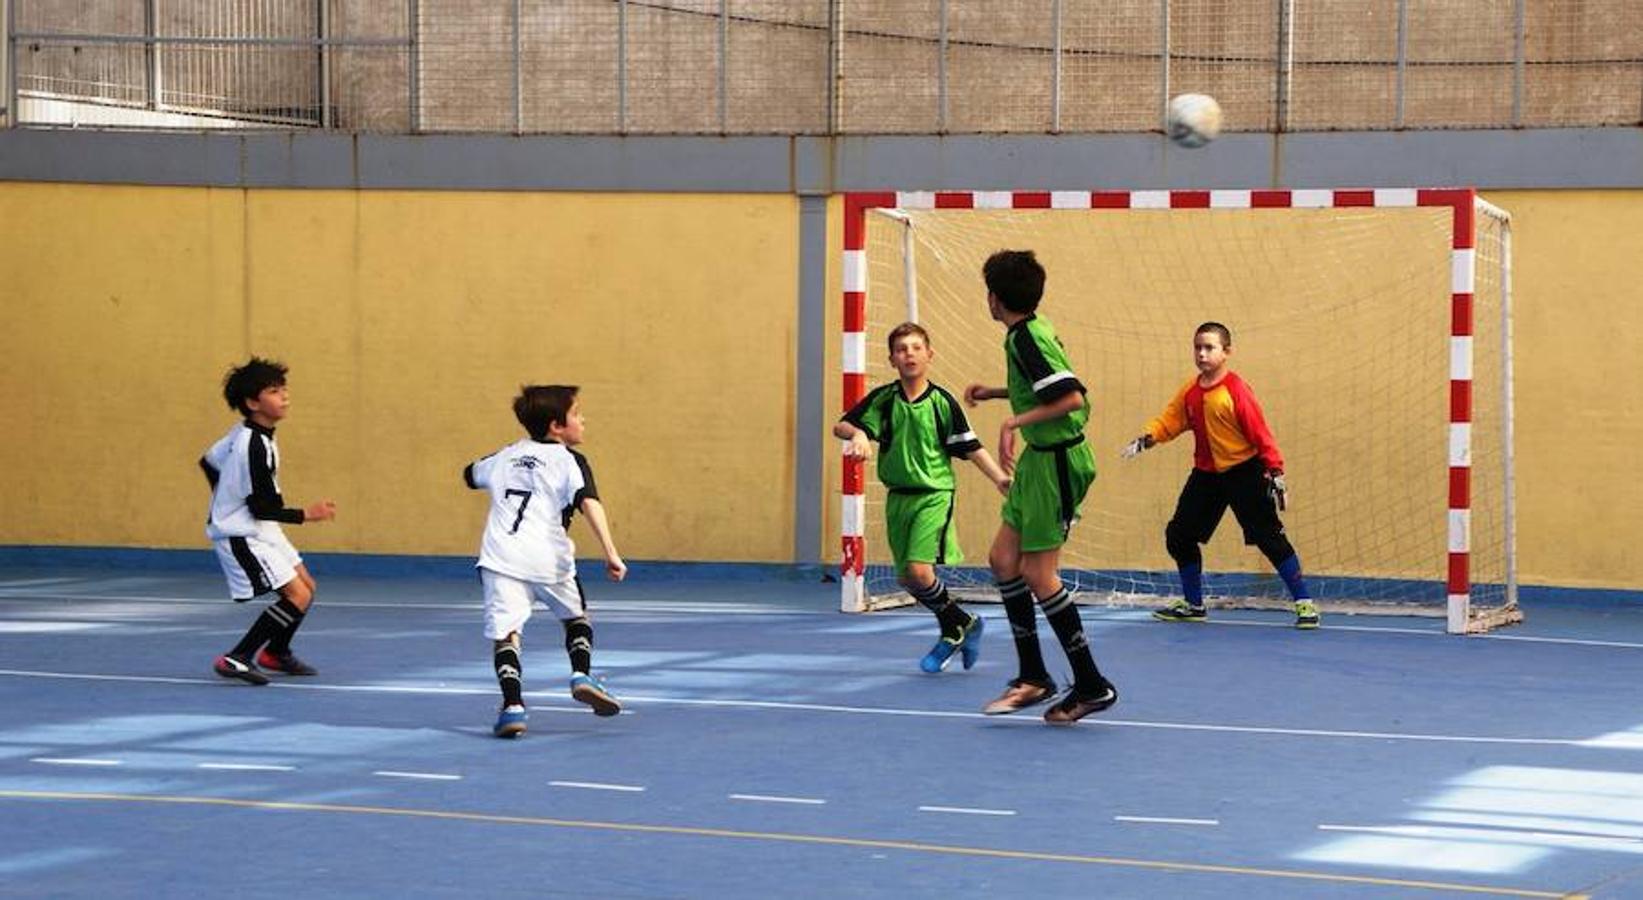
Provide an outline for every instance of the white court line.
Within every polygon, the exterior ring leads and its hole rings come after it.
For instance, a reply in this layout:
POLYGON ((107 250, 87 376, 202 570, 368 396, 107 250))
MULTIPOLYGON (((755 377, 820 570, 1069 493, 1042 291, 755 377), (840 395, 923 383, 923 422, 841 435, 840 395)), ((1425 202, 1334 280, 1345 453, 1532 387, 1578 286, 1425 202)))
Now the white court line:
POLYGON ((918 810, 922 812, 945 813, 996 816, 1013 816, 1018 813, 1014 810, 1006 810, 937 806, 919 806, 918 810))
MULTIPOLYGON (((616 601, 601 604, 600 613, 608 617, 625 612, 646 614, 707 612, 751 616, 809 616, 837 618, 837 610, 813 610, 769 609, 747 604, 682 603, 667 601, 616 601)), ((79 600, 105 602, 141 602, 220 606, 228 602, 221 598, 199 598, 24 592, 0 588, 0 600, 79 600)), ((1468 640, 1485 640, 1643 650, 1643 643, 1489 633, 1466 636, 1468 640)), ((481 603, 417 603, 327 600, 327 607, 406 610, 419 609, 472 611, 480 608, 481 603)), ((1452 638, 1438 627, 1424 629, 1393 626, 1341 625, 1326 624, 1321 631, 1402 634, 1429 637, 1452 638)), ((1103 619, 1132 619, 1135 613, 1148 611, 1147 607, 1119 608, 1098 605, 1080 605, 1080 610, 1103 619)), ((1284 622, 1255 622, 1216 620, 1205 624, 1250 627, 1293 628, 1292 624, 1284 622)), ((884 611, 875 615, 923 615, 922 610, 884 611)))
MULTIPOLYGON (((631 612, 651 615, 669 613, 693 614, 702 613, 720 613, 736 615, 837 617, 837 610, 774 609, 750 603, 734 603, 606 600, 599 605, 601 616, 631 612)), ((226 606, 232 602, 224 598, 205 598, 53 593, 0 589, 0 600, 45 601, 79 601, 170 604, 175 605, 226 606)), ((482 608, 482 602, 477 599, 473 602, 453 603, 431 602, 399 602, 336 600, 324 600, 326 607, 344 608, 408 610, 419 609, 472 612, 482 608)))
POLYGON ((40 757, 29 760, 33 762, 54 765, 79 766, 118 766, 123 764, 121 760, 86 758, 62 758, 40 757))
POLYGON ((1149 824, 1169 824, 1215 826, 1220 825, 1219 820, 1211 819, 1157 817, 1114 815, 1114 821, 1149 824))
POLYGON ((1553 832, 1512 829, 1423 825, 1372 826, 1333 825, 1321 824, 1317 826, 1319 831, 1379 834, 1437 839, 1508 841, 1532 841, 1597 847, 1620 845, 1630 848, 1643 843, 1643 839, 1629 837, 1572 832, 1553 832))
POLYGON ((292 771, 296 767, 288 765, 262 764, 230 763, 216 763, 207 762, 198 764, 196 768, 214 770, 247 771, 292 771))
POLYGON ((792 804, 823 805, 828 801, 822 799, 734 793, 727 796, 731 799, 749 801, 792 804))
MULTIPOLYGON (((1617 744, 1612 748, 1598 747, 1588 738, 1495 737, 1491 736, 1314 729, 1104 719, 1084 719, 1082 725, 1097 727, 1132 728, 1231 734, 1244 734, 1365 740, 1521 746, 1568 746, 1589 749, 1631 749, 1631 744, 1617 744)), ((633 702, 738 709, 827 712, 845 714, 938 719, 986 720, 1001 725, 1041 727, 1041 721, 1032 717, 1006 718, 979 713, 942 710, 871 707, 733 699, 709 699, 623 694, 623 702, 633 702)), ((495 688, 455 688, 409 685, 348 685, 304 684, 281 681, 268 685, 271 689, 413 694, 494 695, 495 688)), ((195 685, 221 685, 222 679, 197 679, 160 676, 129 676, 0 669, 0 677, 13 677, 195 685)), ((585 707, 579 706, 534 706, 535 710, 586 713, 585 707)), ((526 697, 559 697, 558 691, 526 691, 526 697)))
POLYGON ((373 775, 386 777, 427 780, 452 781, 461 780, 464 776, 453 774, 431 773, 386 770, 372 771, 373 775))
MULTIPOLYGON (((837 618, 837 610, 814 610, 769 609, 747 604, 680 603, 668 601, 616 601, 601 603, 600 614, 614 619, 627 612, 643 615, 713 613, 732 615, 785 617, 807 616, 837 618)), ((0 589, 0 600, 77 600, 107 602, 139 602, 219 606, 228 602, 223 599, 23 592, 0 589)), ((1467 635, 1467 640, 1477 640, 1643 650, 1643 642, 1631 642, 1490 633, 1467 635)), ((401 612, 411 609, 474 611, 480 603, 417 603, 327 600, 325 606, 339 608, 390 609, 401 612)), ((1322 631, 1410 635, 1451 639, 1442 628, 1325 624, 1322 631)), ((1144 607, 1116 608, 1097 605, 1080 605, 1080 610, 1100 619, 1124 621, 1148 610, 1144 607)), ((1241 627, 1292 628, 1291 623, 1214 620, 1206 624, 1241 627)), ((922 611, 885 611, 875 615, 925 615, 922 611)))
POLYGON ((642 786, 570 781, 549 781, 550 786, 582 789, 627 792, 642 792, 647 789, 642 786))

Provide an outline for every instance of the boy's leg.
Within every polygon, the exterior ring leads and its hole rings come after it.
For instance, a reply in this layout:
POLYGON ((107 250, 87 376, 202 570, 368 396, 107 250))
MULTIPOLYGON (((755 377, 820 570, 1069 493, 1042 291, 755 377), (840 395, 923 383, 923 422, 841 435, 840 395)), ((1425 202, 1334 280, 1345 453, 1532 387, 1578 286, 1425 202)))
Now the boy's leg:
POLYGON ((980 640, 985 624, 981 617, 965 612, 951 596, 946 585, 935 573, 933 566, 926 563, 908 563, 901 582, 916 600, 935 614, 941 631, 940 637, 920 661, 921 670, 932 675, 946 669, 955 653, 960 655, 965 670, 973 668, 979 657, 980 640))
POLYGON ((523 706, 522 679, 521 635, 517 632, 513 632, 505 638, 493 641, 493 666, 502 696, 503 706, 523 706))
POLYGON ((1097 473, 1089 445, 1080 442, 1074 445, 1024 451, 1017 465, 1016 478, 1012 486, 1011 503, 1021 498, 1014 511, 1020 523, 1020 570, 1056 634, 1073 671, 1073 686, 1045 715, 1046 721, 1064 725, 1114 704, 1118 692, 1096 667, 1078 611, 1058 574, 1059 553, 1079 515, 1080 506, 1097 473))
POLYGON ((570 689, 573 699, 586 704, 599 716, 614 716, 621 711, 621 704, 608 690, 600 679, 591 674, 591 657, 593 632, 580 579, 569 582, 536 585, 539 598, 549 606, 559 618, 564 629, 565 647, 572 671, 570 689))
POLYGON ((1097 667, 1084 632, 1080 613, 1058 575, 1059 548, 1049 550, 1023 552, 1022 567, 1025 578, 1034 595, 1039 596, 1039 604, 1062 646, 1073 671, 1073 693, 1085 696, 1099 696, 1111 687, 1097 667))
POLYGON ((1243 529, 1245 544, 1257 546, 1277 571, 1291 595, 1296 615, 1296 627, 1303 629, 1318 628, 1321 618, 1307 586, 1298 556, 1286 535, 1273 499, 1268 493, 1264 473, 1256 466, 1247 471, 1239 471, 1237 479, 1230 486, 1232 510, 1243 529))
POLYGON ((1033 597, 1021 572, 1020 535, 1012 526, 1005 524, 1000 527, 989 555, 989 563, 1010 623, 1018 658, 1018 677, 1010 681, 1004 693, 986 705, 983 710, 986 714, 1007 714, 1042 702, 1052 697, 1056 689, 1044 663, 1036 629, 1036 613, 1033 597))
POLYGON ((309 676, 317 674, 317 670, 297 658, 291 650, 291 641, 303 622, 313 602, 316 583, 304 564, 298 563, 296 567, 296 577, 278 590, 281 597, 289 602, 294 610, 289 612, 290 623, 270 637, 266 647, 255 656, 257 666, 290 675, 309 676))
MULTIPOLYGON (((267 528, 259 535, 228 539, 235 564, 243 570, 253 591, 277 590, 280 594, 257 618, 234 647, 214 662, 213 669, 218 675, 259 685, 267 683, 267 678, 252 665, 253 658, 264 645, 300 622, 311 595, 300 580, 296 568, 301 562, 277 528, 267 528), (301 602, 300 606, 289 597, 294 594, 301 602)), ((312 674, 312 670, 303 665, 296 674, 312 674)))
POLYGON ((521 632, 532 614, 532 598, 529 587, 524 582, 481 568, 479 572, 482 586, 484 610, 484 635, 493 641, 493 663, 503 697, 503 704, 492 732, 499 737, 513 737, 525 731, 527 714, 523 699, 522 681, 521 632))
POLYGON ((1193 469, 1179 495, 1175 510, 1165 529, 1166 551, 1176 561, 1185 601, 1154 612, 1154 618, 1169 621, 1203 621, 1205 617, 1203 602, 1201 545, 1210 539, 1224 514, 1227 503, 1221 475, 1193 469))
POLYGON ((496 737, 512 738, 524 733, 527 729, 528 714, 522 697, 522 662, 520 654, 520 636, 518 632, 512 632, 506 638, 493 641, 493 665, 503 698, 502 706, 492 732, 496 737))
POLYGON ((974 617, 962 609, 951 596, 946 584, 938 577, 932 564, 923 562, 905 563, 905 570, 900 580, 911 596, 936 616, 943 637, 959 640, 965 628, 974 617))

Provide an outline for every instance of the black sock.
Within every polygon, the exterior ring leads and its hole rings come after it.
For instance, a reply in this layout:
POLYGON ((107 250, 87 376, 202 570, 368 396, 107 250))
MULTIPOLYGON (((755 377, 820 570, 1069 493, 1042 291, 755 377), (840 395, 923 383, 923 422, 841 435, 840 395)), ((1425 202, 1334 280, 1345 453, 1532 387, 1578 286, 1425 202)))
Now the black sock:
POLYGON ((563 621, 565 636, 565 645, 573 673, 591 674, 591 652, 593 633, 589 620, 585 616, 563 621))
POLYGON ((1063 588, 1040 602, 1044 612, 1062 645, 1073 671, 1075 689, 1082 694, 1089 695, 1099 693, 1105 689, 1107 684, 1095 663, 1084 634, 1080 615, 1067 590, 1063 588))
POLYGON ((910 592, 917 601, 935 614, 944 637, 956 639, 961 636, 963 629, 971 622, 972 616, 963 610, 951 597, 947 587, 941 579, 937 578, 928 588, 910 588, 910 592))
MULTIPOLYGON (((276 655, 282 655, 290 652, 291 640, 304 621, 307 610, 295 609, 293 603, 293 610, 290 614, 292 622, 282 630, 276 633, 268 642, 267 650, 276 655)), ((312 606, 312 601, 310 601, 310 609, 312 606)))
POLYGON ((523 705, 522 690, 522 670, 518 647, 511 642, 499 642, 493 652, 493 664, 502 694, 504 706, 523 705))
POLYGON ((1019 576, 1008 581, 1001 582, 997 585, 1010 623, 1019 661, 1019 675, 1020 679, 1049 684, 1051 680, 1043 659, 1036 631, 1036 614, 1032 596, 1024 579, 1019 576))
POLYGON ((265 644, 292 626, 292 622, 299 621, 303 612, 283 596, 266 608, 254 622, 239 643, 228 654, 247 662, 265 644))

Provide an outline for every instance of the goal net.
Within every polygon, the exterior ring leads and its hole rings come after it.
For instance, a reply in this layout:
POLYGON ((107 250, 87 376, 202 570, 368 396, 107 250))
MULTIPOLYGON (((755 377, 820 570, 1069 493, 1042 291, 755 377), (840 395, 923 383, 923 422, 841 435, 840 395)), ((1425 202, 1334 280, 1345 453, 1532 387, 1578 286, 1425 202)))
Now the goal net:
MULTIPOLYGON (((1088 393, 1091 416, 1086 432, 1100 470, 1060 559, 1064 578, 1080 602, 1155 607, 1181 595, 1162 534, 1193 460, 1190 433, 1125 462, 1117 454, 1195 373, 1190 345, 1198 323, 1219 320, 1233 331, 1231 365, 1253 386, 1284 455, 1290 503, 1283 517, 1315 598, 1326 611, 1445 615, 1449 632, 1479 631, 1518 620, 1511 518, 1510 218, 1468 189, 1343 191, 968 192, 851 194, 845 204, 843 390, 846 409, 873 386, 895 380, 884 338, 897 323, 913 319, 928 328, 935 353, 930 378, 960 396, 967 383, 1004 384, 1003 328, 988 316, 981 263, 998 249, 1033 249, 1049 273, 1040 315, 1053 322, 1088 393)), ((896 582, 883 536, 883 492, 869 463, 844 460, 842 609, 860 612, 911 602, 896 582)), ((1288 607, 1285 586, 1228 513, 1204 554, 1205 592, 1210 606, 1288 607)), ((954 460, 959 479, 955 524, 964 559, 941 574, 964 600, 996 600, 985 559, 999 520, 999 496, 971 463, 954 460)), ((993 453, 1008 401, 992 401, 968 410, 974 430, 993 453)))

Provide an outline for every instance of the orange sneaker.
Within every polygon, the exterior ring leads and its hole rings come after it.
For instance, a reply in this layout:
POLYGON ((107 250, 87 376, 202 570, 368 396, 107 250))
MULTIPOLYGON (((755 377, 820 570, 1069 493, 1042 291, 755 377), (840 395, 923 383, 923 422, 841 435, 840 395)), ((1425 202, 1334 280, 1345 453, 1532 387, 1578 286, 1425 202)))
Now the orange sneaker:
POLYGON ((1010 681, 1006 689, 1001 695, 984 706, 983 713, 989 715, 998 715, 1009 714, 1045 701, 1051 698, 1056 690, 1054 683, 1048 681, 1042 682, 1019 678, 1010 681))

